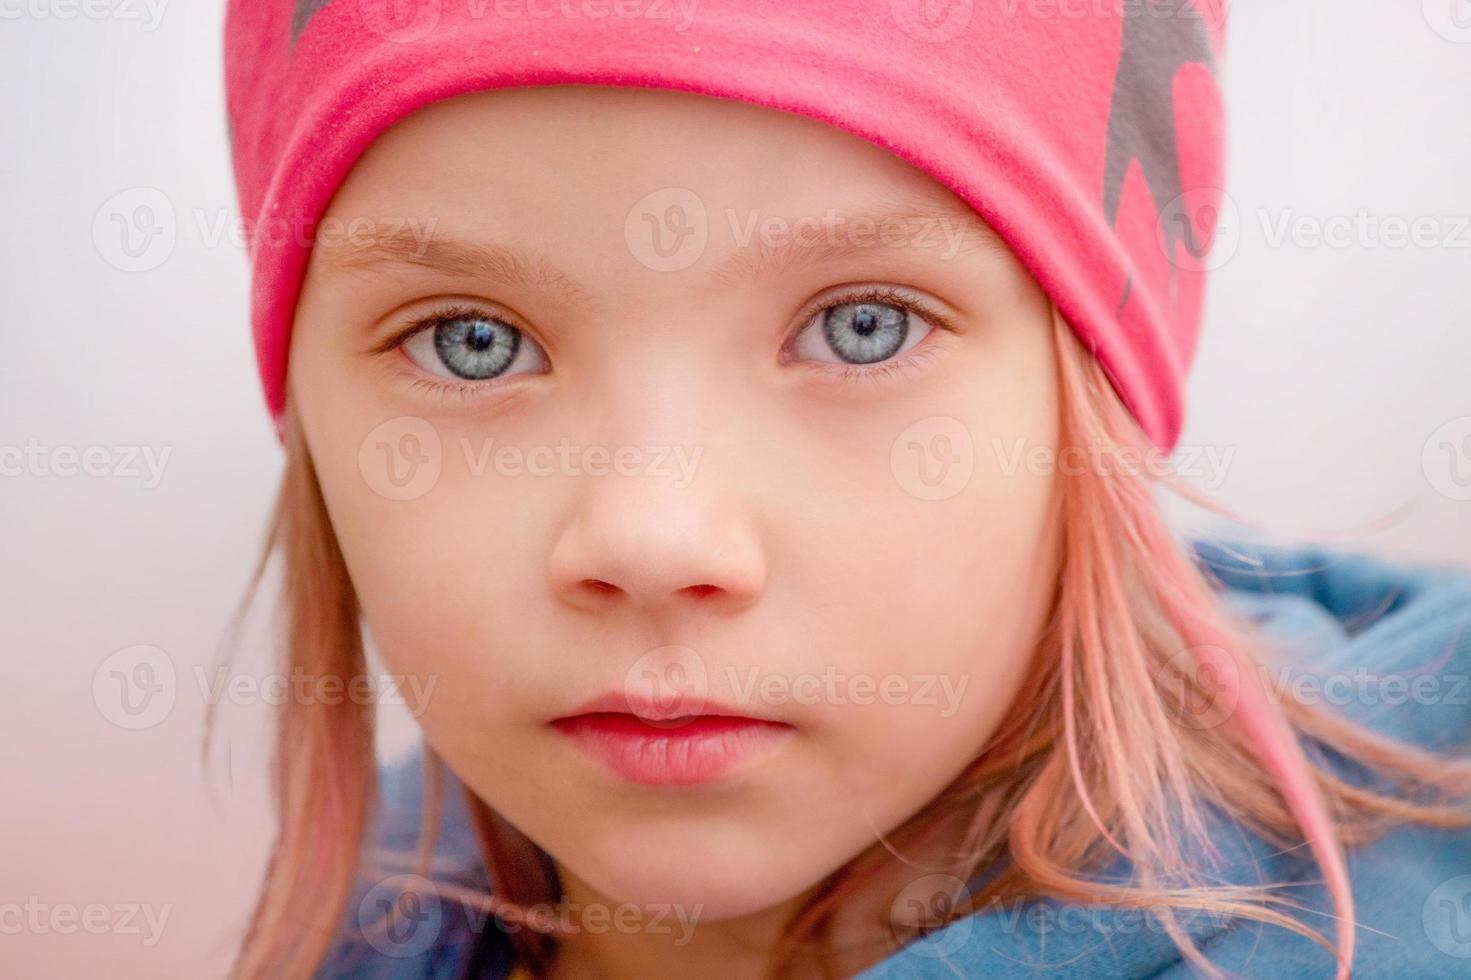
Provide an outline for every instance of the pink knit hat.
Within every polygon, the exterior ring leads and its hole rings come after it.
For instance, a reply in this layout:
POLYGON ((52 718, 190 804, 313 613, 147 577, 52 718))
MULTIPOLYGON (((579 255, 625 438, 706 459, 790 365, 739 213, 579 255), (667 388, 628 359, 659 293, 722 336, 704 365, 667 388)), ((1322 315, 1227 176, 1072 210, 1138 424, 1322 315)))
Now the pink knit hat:
POLYGON ((392 124, 425 105, 463 92, 513 86, 582 83, 675 89, 741 100, 810 116, 883 146, 951 188, 1004 238, 1109 372, 1121 397, 1156 445, 1173 449, 1182 423, 1182 387, 1200 327, 1206 266, 1223 181, 1224 119, 1217 81, 1227 0, 229 0, 225 44, 229 123, 240 205, 251 235, 253 332, 266 401, 280 433, 290 329, 314 230, 334 192, 362 152, 392 124))

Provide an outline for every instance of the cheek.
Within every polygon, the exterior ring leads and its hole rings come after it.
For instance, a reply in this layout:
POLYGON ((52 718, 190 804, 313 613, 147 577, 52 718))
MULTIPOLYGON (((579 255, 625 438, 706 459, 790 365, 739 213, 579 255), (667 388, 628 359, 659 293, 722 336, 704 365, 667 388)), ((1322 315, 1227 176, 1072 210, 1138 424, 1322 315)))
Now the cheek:
POLYGON ((774 563, 795 570, 792 592, 801 597, 800 628, 821 658, 807 670, 834 668, 841 676, 833 702, 820 707, 823 720, 842 736, 830 743, 824 794, 873 801, 868 816, 898 821, 936 794, 984 747, 1024 680, 1053 598, 1060 544, 1052 469, 1017 461, 1017 445, 1044 458, 1056 443, 1056 409, 1049 389, 1035 384, 1031 390, 938 390, 906 417, 951 420, 928 430, 898 418, 857 451, 835 452, 836 437, 823 444, 821 466, 787 469, 792 523, 772 539, 784 550, 774 563), (939 467, 948 453, 964 472, 948 484, 939 467), (913 436, 921 453, 914 457, 891 453, 891 447, 913 436), (907 463, 930 463, 927 483, 907 463), (805 472, 812 482, 792 489, 792 478, 805 472))
POLYGON ((1007 711, 1027 672, 1051 602, 1056 573, 1057 533, 1050 516, 1051 480, 1044 475, 996 479, 989 474, 956 500, 922 506, 899 504, 886 513, 871 511, 862 531, 831 529, 832 572, 810 588, 812 608, 842 611, 825 619, 823 649, 848 681, 824 716, 844 734, 831 761, 835 792, 860 793, 897 819, 943 788, 981 749, 1007 711), (865 759, 863 767, 843 766, 838 757, 865 759))
POLYGON ((531 501, 509 512, 496 504, 508 495, 491 493, 480 483, 473 486, 441 487, 434 502, 413 513, 384 514, 371 530, 357 538, 363 547, 350 564, 365 611, 388 655, 437 662, 464 660, 467 665, 527 662, 535 658, 514 656, 518 650, 538 650, 538 639, 527 630, 541 619, 526 615, 531 600, 545 590, 543 549, 533 537, 538 524, 531 501), (495 515, 517 514, 515 522, 495 515))
POLYGON ((453 431, 443 426, 438 450, 428 463, 434 475, 416 490, 406 482, 408 469, 397 442, 403 433, 355 420, 373 415, 347 413, 318 428, 313 460, 329 514, 375 648, 390 671, 436 681, 435 694, 425 717, 474 711, 490 724, 517 716, 516 692, 532 690, 538 659, 523 653, 546 648, 550 640, 537 634, 543 620, 524 613, 544 598, 549 496, 530 492, 519 481, 471 471, 453 431), (390 467, 397 467, 402 488, 384 480, 390 467), (486 692, 499 692, 493 705, 486 702, 486 692))

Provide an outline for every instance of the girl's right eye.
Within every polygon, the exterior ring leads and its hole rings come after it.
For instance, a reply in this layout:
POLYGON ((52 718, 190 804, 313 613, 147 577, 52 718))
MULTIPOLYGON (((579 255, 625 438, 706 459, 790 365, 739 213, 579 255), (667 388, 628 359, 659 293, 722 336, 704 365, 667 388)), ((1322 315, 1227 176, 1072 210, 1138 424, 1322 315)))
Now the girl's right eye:
POLYGON ((546 354, 538 344, 521 330, 487 313, 470 310, 452 310, 436 314, 403 343, 404 352, 419 367, 437 377, 473 381, 486 381, 514 374, 540 372, 546 369, 546 354))

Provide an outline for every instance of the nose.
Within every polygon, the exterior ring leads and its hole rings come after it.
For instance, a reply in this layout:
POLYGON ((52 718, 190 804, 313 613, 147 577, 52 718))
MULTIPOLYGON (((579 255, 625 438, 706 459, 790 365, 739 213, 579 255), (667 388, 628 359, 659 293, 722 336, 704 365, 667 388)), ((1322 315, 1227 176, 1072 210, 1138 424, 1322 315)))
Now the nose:
POLYGON ((762 593, 765 578, 764 557, 753 528, 732 493, 722 494, 714 479, 696 479, 685 487, 665 477, 611 473, 584 479, 570 519, 556 540, 549 562, 549 579, 557 598, 582 610, 605 611, 625 607, 656 613, 680 608, 703 608, 730 611, 752 604, 762 593))

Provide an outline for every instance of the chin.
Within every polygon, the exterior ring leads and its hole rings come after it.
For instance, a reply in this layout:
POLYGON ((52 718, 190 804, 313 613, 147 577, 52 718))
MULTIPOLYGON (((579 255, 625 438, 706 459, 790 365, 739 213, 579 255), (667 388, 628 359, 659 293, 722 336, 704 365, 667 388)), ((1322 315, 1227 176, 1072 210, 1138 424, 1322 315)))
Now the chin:
POLYGON ((774 851, 769 842, 750 841, 749 853, 737 856, 729 841, 721 841, 718 846, 693 847, 652 840, 639 847, 622 847, 588 856, 584 867, 567 865, 579 878, 611 904, 627 903, 642 906, 674 905, 701 922, 717 922, 751 915, 789 901, 817 882, 822 873, 815 868, 806 875, 788 853, 774 851))

